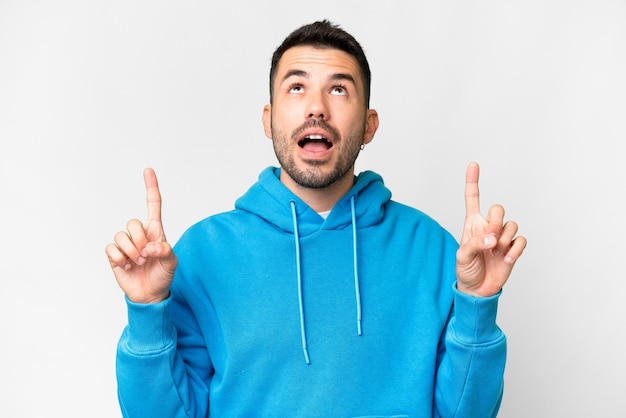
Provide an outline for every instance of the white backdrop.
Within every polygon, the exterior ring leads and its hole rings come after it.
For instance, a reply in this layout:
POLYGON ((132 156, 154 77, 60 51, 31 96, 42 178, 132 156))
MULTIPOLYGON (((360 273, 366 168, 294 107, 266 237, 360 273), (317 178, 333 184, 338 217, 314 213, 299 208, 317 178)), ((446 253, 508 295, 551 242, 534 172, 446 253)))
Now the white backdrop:
POLYGON ((267 82, 271 53, 287 34, 301 24, 328 17, 355 35, 367 52, 373 72, 372 104, 379 112, 382 124, 375 140, 362 153, 356 168, 380 171, 397 199, 426 211, 459 237, 464 213, 463 192, 466 163, 480 161, 483 208, 501 202, 530 242, 501 298, 499 321, 510 339, 502 417, 626 417, 626 365, 624 273, 626 223, 623 218, 626 176, 623 148, 626 136, 626 4, 622 1, 361 1, 160 1, 0 0, 0 269, 0 415, 4 417, 119 417, 114 370, 115 345, 125 323, 125 304, 105 258, 104 247, 131 217, 146 217, 142 168, 155 167, 162 187, 166 233, 175 242, 186 227, 210 214, 229 209, 266 166, 276 162, 261 125, 262 106, 268 101, 267 82))

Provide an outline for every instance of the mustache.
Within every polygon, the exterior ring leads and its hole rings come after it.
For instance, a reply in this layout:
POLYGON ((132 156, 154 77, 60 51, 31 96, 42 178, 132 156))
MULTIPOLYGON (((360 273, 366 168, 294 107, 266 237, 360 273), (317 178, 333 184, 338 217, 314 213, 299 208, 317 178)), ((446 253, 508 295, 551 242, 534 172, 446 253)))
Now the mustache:
POLYGON ((329 125, 322 119, 311 119, 303 124, 295 130, 292 135, 292 139, 296 140, 300 137, 305 130, 312 128, 320 128, 330 133, 334 141, 340 141, 340 136, 339 132, 329 125))

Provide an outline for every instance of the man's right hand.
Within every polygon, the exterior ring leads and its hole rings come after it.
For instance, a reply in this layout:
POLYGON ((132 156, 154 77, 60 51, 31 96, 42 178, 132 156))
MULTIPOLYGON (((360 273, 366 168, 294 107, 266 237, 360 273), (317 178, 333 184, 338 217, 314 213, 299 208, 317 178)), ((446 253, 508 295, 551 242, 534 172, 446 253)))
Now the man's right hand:
POLYGON ((127 231, 119 231, 114 238, 115 242, 108 245, 105 250, 114 274, 119 285, 131 301, 137 303, 154 303, 159 302, 167 298, 177 263, 177 258, 166 239, 163 229, 161 218, 161 197, 155 172, 148 168, 143 171, 147 195, 148 217, 146 224, 136 219, 130 220, 127 225, 127 231))

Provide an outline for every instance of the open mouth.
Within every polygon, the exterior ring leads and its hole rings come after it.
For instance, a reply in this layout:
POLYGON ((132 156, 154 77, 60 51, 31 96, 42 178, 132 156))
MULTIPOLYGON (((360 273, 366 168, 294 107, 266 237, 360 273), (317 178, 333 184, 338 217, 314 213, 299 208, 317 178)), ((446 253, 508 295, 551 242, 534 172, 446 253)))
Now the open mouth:
POLYGON ((327 138, 322 135, 317 134, 313 134, 305 137, 297 143, 302 148, 306 150, 313 151, 322 151, 330 149, 333 145, 327 138))

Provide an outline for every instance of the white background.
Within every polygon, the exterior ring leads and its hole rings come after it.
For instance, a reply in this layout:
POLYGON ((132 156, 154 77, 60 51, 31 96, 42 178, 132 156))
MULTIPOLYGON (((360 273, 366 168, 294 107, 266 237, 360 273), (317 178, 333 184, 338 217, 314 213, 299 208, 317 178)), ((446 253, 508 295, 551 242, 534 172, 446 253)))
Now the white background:
POLYGON ((125 304, 105 258, 104 247, 131 217, 145 218, 142 168, 155 167, 162 187, 165 227, 171 241, 176 241, 185 228, 208 215, 231 208, 235 199, 247 190, 263 168, 276 162, 261 125, 262 106, 268 101, 268 73, 271 52, 293 28, 320 18, 330 18, 355 35, 367 52, 373 72, 372 107, 380 111, 381 127, 374 141, 361 154, 356 170, 373 169, 382 173, 396 200, 424 209, 458 237, 464 216, 464 173, 468 161, 480 161, 483 210, 493 203, 504 204, 509 218, 517 221, 530 243, 501 297, 499 322, 510 340, 502 417, 626 417, 626 343, 623 336, 626 327, 624 218, 626 113, 626 4, 622 1, 315 1, 56 1, 0 0, 0 315, 0 415, 4 417, 119 417, 114 370, 115 345, 125 323, 125 304))

